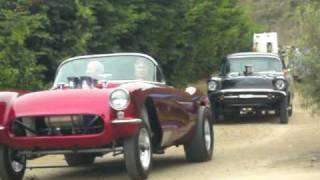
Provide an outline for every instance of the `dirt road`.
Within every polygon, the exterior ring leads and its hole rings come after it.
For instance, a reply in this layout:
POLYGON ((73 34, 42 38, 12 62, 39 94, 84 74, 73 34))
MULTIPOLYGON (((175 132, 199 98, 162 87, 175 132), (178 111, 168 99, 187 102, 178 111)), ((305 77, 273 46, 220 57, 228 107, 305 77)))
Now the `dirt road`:
MULTIPOLYGON (((312 117, 308 111, 299 108, 299 103, 295 102, 295 112, 288 125, 280 125, 276 118, 254 119, 228 122, 223 124, 219 124, 215 126, 215 149, 214 158, 211 162, 192 164, 186 162, 182 147, 168 149, 165 155, 155 155, 154 166, 149 179, 154 180, 207 180, 216 179, 239 180, 257 179, 268 180, 272 178, 279 179, 293 179, 316 180, 320 179, 320 117, 312 117)), ((128 180, 122 157, 116 159, 107 157, 97 159, 96 166, 85 168, 59 168, 28 170, 26 174, 26 179, 35 179, 54 180, 59 179, 68 180, 99 179, 128 180)), ((49 156, 30 162, 29 165, 39 165, 47 164, 64 165, 63 156, 49 156)))

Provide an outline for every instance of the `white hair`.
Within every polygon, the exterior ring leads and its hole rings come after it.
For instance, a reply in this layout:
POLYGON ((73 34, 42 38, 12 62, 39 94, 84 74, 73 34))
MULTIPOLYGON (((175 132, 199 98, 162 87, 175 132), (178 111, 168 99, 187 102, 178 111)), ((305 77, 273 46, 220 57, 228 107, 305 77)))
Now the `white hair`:
POLYGON ((98 74, 103 74, 104 72, 104 67, 102 63, 98 61, 91 61, 87 64, 87 68, 91 70, 88 71, 92 72, 93 71, 98 74))

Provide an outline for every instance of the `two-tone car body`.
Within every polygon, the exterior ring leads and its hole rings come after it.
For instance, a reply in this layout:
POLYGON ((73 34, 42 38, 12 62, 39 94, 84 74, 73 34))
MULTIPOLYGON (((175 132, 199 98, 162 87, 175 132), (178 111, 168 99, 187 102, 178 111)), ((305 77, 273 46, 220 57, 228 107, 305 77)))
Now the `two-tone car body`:
POLYGON ((206 161, 211 159, 213 146, 213 131, 210 119, 209 101, 206 96, 192 87, 185 89, 177 89, 166 85, 162 72, 157 62, 148 55, 136 53, 119 53, 111 54, 82 56, 69 59, 63 62, 58 69, 55 81, 52 89, 43 91, 30 93, 22 95, 14 92, 0 92, 0 179, 22 179, 26 166, 26 160, 52 154, 63 154, 69 166, 91 165, 97 157, 108 153, 123 154, 129 175, 134 179, 143 179, 147 177, 152 164, 152 153, 163 153, 166 148, 172 146, 184 145, 187 159, 191 161, 206 161))
POLYGON ((249 53, 237 53, 227 56, 223 61, 219 75, 210 78, 208 82, 208 95, 211 103, 212 111, 216 120, 221 119, 226 115, 231 114, 242 114, 240 115, 255 114, 260 115, 275 114, 279 115, 281 123, 288 123, 288 118, 292 113, 292 103, 293 93, 292 78, 286 70, 284 62, 280 59, 278 55, 270 53, 261 53, 251 52, 249 53))

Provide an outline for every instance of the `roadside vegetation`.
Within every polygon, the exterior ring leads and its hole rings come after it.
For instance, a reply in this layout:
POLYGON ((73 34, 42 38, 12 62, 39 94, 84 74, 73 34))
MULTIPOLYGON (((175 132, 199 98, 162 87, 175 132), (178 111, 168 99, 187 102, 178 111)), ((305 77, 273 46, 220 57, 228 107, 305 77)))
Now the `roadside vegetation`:
POLYGON ((320 2, 317 0, 306 0, 302 1, 298 0, 286 0, 282 1, 272 0, 268 1, 260 0, 243 0, 238 2, 249 10, 246 10, 253 19, 255 23, 260 25, 265 32, 273 31, 278 32, 280 44, 284 47, 299 48, 300 55, 295 57, 294 52, 289 55, 289 61, 295 59, 296 61, 293 68, 295 75, 298 75, 301 81, 296 83, 297 90, 301 94, 303 103, 306 107, 310 108, 316 112, 320 112, 320 97, 319 95, 320 89, 320 25, 319 21, 320 17, 320 2))
POLYGON ((122 52, 139 52, 146 53, 158 59, 160 64, 163 68, 168 82, 175 85, 182 86, 190 82, 205 78, 218 69, 218 65, 224 55, 232 52, 251 50, 251 36, 257 27, 245 13, 245 8, 237 5, 234 0, 177 0, 173 1, 169 0, 154 1, 148 0, 132 0, 120 1, 98 0, 89 1, 79 0, 71 0, 67 1, 61 0, 50 1, 42 0, 0 0, 0 89, 26 89, 35 90, 49 87, 54 77, 56 68, 61 61, 69 57, 88 54, 122 52))
POLYGON ((320 25, 319 21, 320 17, 320 1, 310 1, 310 3, 306 4, 300 8, 297 12, 297 16, 299 17, 298 22, 300 30, 300 37, 299 46, 303 48, 303 57, 302 61, 303 69, 301 76, 302 76, 302 82, 299 87, 300 90, 303 95, 304 99, 304 104, 312 109, 315 113, 320 113, 320 94, 319 96, 320 88, 320 25))

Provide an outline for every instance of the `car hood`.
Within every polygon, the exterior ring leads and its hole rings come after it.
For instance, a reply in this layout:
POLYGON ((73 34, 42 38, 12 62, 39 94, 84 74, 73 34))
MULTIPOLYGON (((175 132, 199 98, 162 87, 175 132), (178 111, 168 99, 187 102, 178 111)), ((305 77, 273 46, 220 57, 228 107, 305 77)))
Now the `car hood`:
POLYGON ((16 117, 30 116, 51 115, 76 114, 97 114, 101 115, 109 112, 109 95, 112 89, 70 89, 68 90, 51 90, 31 93, 21 96, 16 99, 12 105, 12 109, 14 112, 16 117))
POLYGON ((252 75, 242 75, 228 76, 222 79, 222 88, 225 89, 235 88, 244 89, 272 89, 274 88, 273 81, 277 78, 283 78, 283 75, 279 73, 256 73, 252 75))

